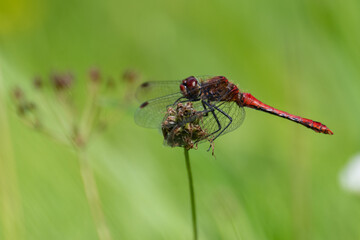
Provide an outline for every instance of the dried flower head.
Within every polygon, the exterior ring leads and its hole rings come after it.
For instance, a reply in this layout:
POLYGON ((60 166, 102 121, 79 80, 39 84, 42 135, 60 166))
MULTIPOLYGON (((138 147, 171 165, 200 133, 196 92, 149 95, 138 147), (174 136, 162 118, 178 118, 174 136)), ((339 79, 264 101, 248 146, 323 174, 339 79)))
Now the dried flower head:
POLYGON ((165 144, 174 147, 184 147, 188 149, 194 148, 198 142, 204 140, 208 140, 207 138, 208 134, 205 129, 202 129, 201 124, 203 113, 196 111, 191 102, 188 102, 184 104, 178 103, 175 109, 172 107, 168 107, 166 114, 162 123, 162 131, 164 138, 165 144))
POLYGON ((96 83, 100 82, 101 78, 101 74, 99 69, 94 67, 95 68, 91 68, 89 72, 89 76, 91 81, 95 83, 96 83))
POLYGON ((12 94, 14 98, 17 102, 23 99, 24 98, 24 94, 21 88, 20 87, 16 87, 12 92, 12 94))
POLYGON ((70 87, 72 84, 74 79, 73 75, 69 72, 65 73, 56 73, 51 76, 52 82, 56 90, 64 90, 70 88, 70 87))
POLYGON ((140 75, 136 70, 132 69, 127 69, 123 74, 123 79, 128 82, 133 83, 137 81, 140 77, 140 75))
POLYGON ((27 120, 30 125, 35 126, 37 122, 36 116, 36 105, 34 102, 30 101, 26 98, 25 94, 21 88, 17 87, 13 89, 12 93, 14 101, 15 106, 17 111, 17 114, 27 120))
POLYGON ((33 83, 34 87, 37 89, 41 89, 43 86, 43 82, 41 78, 41 77, 38 76, 34 78, 33 83))

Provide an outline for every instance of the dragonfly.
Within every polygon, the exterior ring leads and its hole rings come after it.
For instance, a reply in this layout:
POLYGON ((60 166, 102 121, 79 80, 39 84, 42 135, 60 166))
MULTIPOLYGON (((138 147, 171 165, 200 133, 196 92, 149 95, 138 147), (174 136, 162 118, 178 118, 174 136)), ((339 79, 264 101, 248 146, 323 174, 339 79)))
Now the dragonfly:
MULTIPOLYGON (((260 101, 251 94, 242 91, 233 83, 223 76, 190 76, 183 80, 177 81, 154 81, 146 82, 140 85, 136 93, 136 97, 142 102, 135 114, 135 122, 142 127, 151 128, 160 128, 169 107, 174 106, 180 103, 191 103, 199 114, 195 115, 202 118, 200 122, 201 128, 206 129, 207 135, 201 139, 197 139, 197 142, 211 138, 211 143, 219 137, 236 129, 241 125, 244 120, 245 114, 244 108, 250 108, 275 115, 289 120, 302 125, 319 133, 333 135, 333 132, 325 125, 316 121, 291 114, 272 107, 260 101)), ((184 125, 188 122, 193 121, 194 116, 182 122, 184 125)))

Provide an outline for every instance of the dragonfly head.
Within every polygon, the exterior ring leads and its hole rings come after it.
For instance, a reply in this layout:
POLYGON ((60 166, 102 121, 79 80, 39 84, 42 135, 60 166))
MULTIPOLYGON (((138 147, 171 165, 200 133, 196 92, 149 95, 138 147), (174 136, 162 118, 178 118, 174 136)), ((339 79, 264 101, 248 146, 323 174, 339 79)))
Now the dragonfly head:
POLYGON ((180 89, 182 93, 184 96, 185 97, 189 99, 193 99, 198 98, 198 97, 200 93, 200 88, 198 80, 193 76, 191 76, 183 80, 180 86, 180 89))

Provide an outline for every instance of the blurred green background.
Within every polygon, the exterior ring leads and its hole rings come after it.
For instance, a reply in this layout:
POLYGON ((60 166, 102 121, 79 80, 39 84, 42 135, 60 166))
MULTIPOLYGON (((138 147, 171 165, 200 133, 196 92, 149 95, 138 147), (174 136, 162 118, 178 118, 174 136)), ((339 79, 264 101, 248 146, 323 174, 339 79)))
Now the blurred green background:
MULTIPOLYGON (((88 69, 96 65, 104 75, 118 78, 128 67, 138 70, 145 80, 176 80, 192 75, 225 75, 240 87, 267 103, 284 110, 323 122, 334 132, 334 136, 319 134, 286 120, 252 110, 247 110, 247 116, 241 128, 217 140, 215 147, 216 159, 206 150, 208 144, 190 152, 195 184, 200 239, 360 239, 360 198, 342 190, 337 180, 339 172, 353 154, 360 150, 360 79, 360 2, 355 0, 308 0, 288 1, 284 0, 202 1, 119 1, 1 0, 0 5, 0 213, 0 239, 98 239, 81 178, 76 154, 69 148, 51 141, 45 136, 24 125, 19 119, 9 96, 14 86, 21 86, 31 98, 38 94, 30 89, 34 75, 47 76, 54 70, 71 70, 80 82, 85 82, 88 69)), ((142 128, 134 124, 133 115, 138 103, 128 101, 115 111, 117 121, 102 134, 92 138, 88 147, 90 163, 94 172, 107 224, 113 239, 190 239, 192 235, 187 181, 182 149, 163 147, 162 137, 157 131, 142 128)), ((81 87, 72 94, 81 102, 85 95, 80 93, 81 87)), ((119 87, 125 89, 124 83, 119 87)))

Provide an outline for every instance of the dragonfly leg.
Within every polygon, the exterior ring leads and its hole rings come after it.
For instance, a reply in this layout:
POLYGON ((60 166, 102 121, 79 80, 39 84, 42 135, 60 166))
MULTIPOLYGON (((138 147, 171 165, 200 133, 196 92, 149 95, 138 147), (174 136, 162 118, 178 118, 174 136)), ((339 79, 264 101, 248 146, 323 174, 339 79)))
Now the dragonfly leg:
MULTIPOLYGON (((211 112, 215 119, 218 125, 218 129, 210 134, 209 133, 206 137, 212 136, 213 135, 220 131, 222 128, 220 121, 218 119, 217 115, 214 110, 214 106, 207 102, 203 101, 202 100, 202 105, 203 105, 205 112, 206 110, 206 115, 204 116, 207 116, 209 111, 211 112), (206 109, 208 108, 205 106, 207 106, 211 109, 206 109)), ((211 143, 208 150, 206 151, 208 151, 212 148, 212 144, 215 139, 215 137, 211 142, 211 143)))
POLYGON ((204 111, 200 111, 202 112, 203 116, 208 116, 208 115, 210 111, 213 115, 218 125, 218 129, 215 131, 207 135, 203 138, 195 142, 196 143, 197 143, 202 140, 212 135, 213 135, 222 129, 222 127, 220 121, 219 121, 217 116, 211 104, 204 101, 202 101, 202 104, 204 108, 204 111), (205 107, 208 106, 209 108, 205 107))
MULTIPOLYGON (((203 101, 202 102, 203 106, 205 110, 207 110, 206 106, 208 106, 210 109, 210 111, 214 117, 217 123, 218 127, 218 129, 207 136, 207 137, 213 135, 222 129, 222 127, 220 121, 219 121, 217 116, 214 110, 213 105, 210 104, 210 103, 203 101)), ((209 113, 206 113, 206 117, 207 115, 209 113)))
POLYGON ((205 116, 208 116, 208 110, 204 102, 205 101, 201 101, 202 105, 204 109, 204 112, 207 112, 203 115, 205 116))
MULTIPOLYGON (((213 108, 214 108, 225 116, 229 119, 229 123, 222 129, 220 133, 217 134, 211 142, 214 142, 216 138, 220 136, 230 125, 232 123, 232 119, 227 113, 223 111, 219 108, 217 106, 213 106, 213 108)), ((216 132, 218 132, 217 130, 216 132)))

